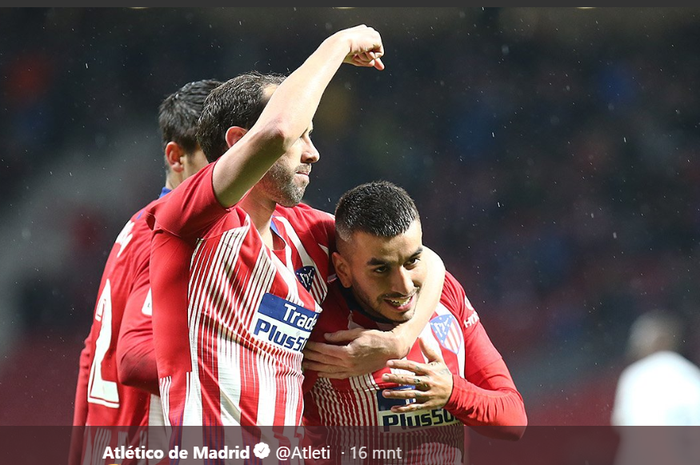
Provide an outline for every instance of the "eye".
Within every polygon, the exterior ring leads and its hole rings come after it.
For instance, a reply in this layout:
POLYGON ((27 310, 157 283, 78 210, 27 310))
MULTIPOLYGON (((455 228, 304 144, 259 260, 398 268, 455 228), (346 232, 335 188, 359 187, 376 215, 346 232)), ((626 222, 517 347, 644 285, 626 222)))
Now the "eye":
POLYGON ((420 261, 420 257, 418 256, 416 256, 411 258, 405 263, 405 267, 409 269, 411 269, 415 267, 420 261))
POLYGON ((380 266, 378 267, 373 269, 372 271, 377 274, 384 274, 388 271, 388 267, 386 266, 380 266))

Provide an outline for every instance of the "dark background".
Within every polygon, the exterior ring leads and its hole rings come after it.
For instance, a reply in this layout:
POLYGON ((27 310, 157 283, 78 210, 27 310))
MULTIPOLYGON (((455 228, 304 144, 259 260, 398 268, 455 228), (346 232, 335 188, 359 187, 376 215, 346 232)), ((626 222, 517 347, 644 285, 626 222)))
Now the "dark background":
POLYGON ((460 280, 523 395, 532 425, 608 425, 616 377, 627 362, 624 351, 629 325, 642 312, 659 307, 679 314, 687 325, 684 352, 694 362, 700 358, 698 327, 700 196, 700 108, 697 87, 700 77, 700 10, 692 8, 428 8, 1 8, 0 16, 0 70, 2 149, 0 153, 0 400, 0 425, 68 425, 71 421, 79 352, 89 329, 102 267, 116 235, 131 213, 158 195, 165 178, 156 117, 159 101, 188 81, 207 78, 226 79, 246 70, 292 72, 331 32, 364 22, 381 32, 386 50, 384 72, 342 67, 326 92, 315 119, 314 142, 321 153, 305 201, 330 212, 341 193, 362 182, 385 178, 406 188, 419 205, 424 226, 424 242, 440 254, 450 271, 460 280))

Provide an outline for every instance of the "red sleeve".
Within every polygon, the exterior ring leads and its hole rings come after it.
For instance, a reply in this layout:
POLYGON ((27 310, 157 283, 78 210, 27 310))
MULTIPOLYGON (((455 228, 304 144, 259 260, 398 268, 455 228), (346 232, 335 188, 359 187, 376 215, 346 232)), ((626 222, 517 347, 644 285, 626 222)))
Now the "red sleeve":
POLYGON ((213 168, 217 162, 213 162, 185 180, 167 195, 162 197, 149 208, 147 214, 149 227, 154 230, 162 230, 186 240, 193 240, 200 237, 202 232, 209 226, 226 214, 228 210, 221 205, 216 198, 213 188, 213 168))
POLYGON ((79 369, 74 406, 73 426, 85 426, 88 408, 87 405, 87 389, 90 366, 92 356, 88 342, 89 336, 85 341, 85 345, 80 354, 79 365, 79 369))
POLYGON ((165 231, 161 231, 154 234, 151 246, 151 256, 149 269, 152 297, 152 325, 156 359, 159 377, 166 377, 178 372, 179 367, 188 365, 191 361, 188 332, 188 300, 189 264, 193 251, 192 245, 165 231), (164 344, 159 344, 159 341, 168 341, 164 344))
POLYGON ((151 318, 152 310, 148 263, 147 259, 138 274, 125 308, 117 344, 117 364, 119 380, 123 384, 145 390, 159 396, 158 374, 156 365, 151 318))
POLYGON ((444 408, 464 423, 475 428, 476 432, 491 437, 517 440, 523 435, 527 422, 527 418, 522 397, 515 387, 504 361, 501 359, 478 372, 468 380, 453 374, 453 392, 444 408))
POLYGON ((465 377, 453 375, 453 392, 444 408, 465 424, 473 427, 479 433, 491 437, 516 440, 521 437, 527 424, 527 418, 522 397, 515 385, 504 361, 490 340, 476 313, 460 285, 450 275, 446 277, 444 293, 452 303, 449 307, 459 319, 465 340, 465 377))
POLYGON ((92 356, 90 344, 88 342, 90 337, 89 333, 84 342, 84 347, 80 353, 79 364, 79 368, 74 405, 73 427, 71 433, 71 439, 69 451, 68 465, 79 465, 81 459, 83 447, 83 435, 88 413, 87 394, 87 390, 89 374, 92 356))

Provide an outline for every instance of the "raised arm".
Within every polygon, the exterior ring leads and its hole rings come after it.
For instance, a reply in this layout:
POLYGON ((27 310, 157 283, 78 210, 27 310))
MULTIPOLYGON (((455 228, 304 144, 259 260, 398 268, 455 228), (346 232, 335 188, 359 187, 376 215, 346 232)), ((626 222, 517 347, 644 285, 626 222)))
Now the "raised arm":
POLYGON ((291 73, 275 91, 256 123, 218 160, 213 173, 213 186, 215 194, 222 206, 229 207, 237 203, 253 185, 257 183, 278 158, 288 150, 308 131, 324 91, 343 62, 362 67, 372 67, 380 70, 385 69, 381 59, 384 53, 381 37, 373 28, 361 24, 335 33, 323 41, 301 66, 291 73))

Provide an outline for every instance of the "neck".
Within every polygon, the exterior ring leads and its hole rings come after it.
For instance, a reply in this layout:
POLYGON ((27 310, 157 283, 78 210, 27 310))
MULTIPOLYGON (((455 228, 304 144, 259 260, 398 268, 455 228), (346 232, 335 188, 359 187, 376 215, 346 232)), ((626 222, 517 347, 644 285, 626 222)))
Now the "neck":
POLYGON ((264 243, 270 248, 273 248, 273 235, 270 228, 271 224, 271 218, 277 203, 266 198, 261 198, 256 196, 252 190, 240 202, 241 207, 250 217, 255 227, 263 239, 264 243))
POLYGON ((166 177, 165 187, 171 190, 175 189, 182 181, 182 177, 171 171, 166 177))

